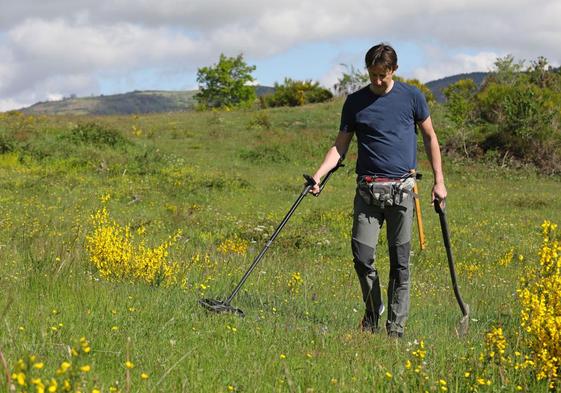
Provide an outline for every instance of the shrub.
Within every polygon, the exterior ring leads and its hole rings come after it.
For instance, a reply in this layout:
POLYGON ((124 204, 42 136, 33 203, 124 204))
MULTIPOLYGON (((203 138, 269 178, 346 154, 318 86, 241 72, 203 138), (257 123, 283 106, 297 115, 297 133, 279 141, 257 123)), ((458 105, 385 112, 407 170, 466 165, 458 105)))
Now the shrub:
POLYGON ((514 164, 532 164, 545 173, 551 174, 561 172, 561 88, 561 74, 547 66, 547 60, 540 57, 524 70, 524 62, 516 63, 511 55, 497 60, 495 64, 496 70, 487 78, 479 92, 471 81, 460 81, 449 86, 445 91, 448 100, 445 105, 447 118, 451 121, 455 129, 450 138, 446 140, 445 151, 462 152, 465 156, 476 155, 493 156, 498 158, 504 165, 507 161, 514 164))
POLYGON ((0 133, 0 154, 8 153, 13 151, 15 147, 15 140, 5 133, 1 132, 3 133, 0 133))
POLYGON ((538 268, 530 271, 527 277, 523 279, 521 287, 518 291, 521 307, 521 325, 525 333, 524 337, 525 343, 531 352, 531 356, 538 380, 546 379, 558 387, 561 380, 561 248, 561 237, 557 231, 557 225, 546 220, 542 225, 543 242, 539 254, 540 259, 538 268))
POLYGON ((275 93, 265 96, 261 103, 270 107, 291 106, 301 106, 310 103, 318 103, 328 101, 334 96, 330 91, 320 86, 318 82, 312 82, 311 80, 303 81, 293 80, 286 77, 283 84, 274 83, 275 93))
POLYGON ((76 125, 71 131, 69 139, 75 143, 89 144, 99 146, 108 146, 113 147, 125 145, 127 143, 127 139, 125 138, 116 130, 94 122, 89 122, 76 125))
POLYGON ((469 79, 464 79, 450 85, 443 91, 447 99, 445 106, 447 110, 446 116, 455 126, 454 132, 447 142, 447 149, 454 143, 458 143, 466 156, 470 156, 471 147, 474 143, 472 140, 473 128, 469 126, 474 124, 476 108, 475 101, 475 95, 477 91, 477 86, 473 80, 469 79))
POLYGON ((347 69, 348 72, 343 72, 343 74, 334 85, 334 90, 338 96, 345 96, 352 93, 369 84, 370 82, 368 74, 357 69, 353 66, 349 66, 345 64, 342 65, 347 69))
POLYGON ((436 100, 431 90, 425 85, 417 79, 407 79, 396 75, 393 79, 399 81, 403 82, 416 87, 422 92, 426 99, 427 103, 432 104, 430 105, 435 104, 436 100))
POLYGON ((253 118, 249 121, 248 126, 249 129, 255 128, 260 129, 264 129, 268 130, 272 128, 272 124, 270 119, 267 113, 263 112, 258 112, 257 114, 253 116, 253 118))
POLYGON ((559 172, 559 158, 561 158, 561 114, 558 108, 561 104, 561 95, 552 91, 527 82, 527 77, 521 77, 520 82, 510 85, 491 83, 477 96, 479 108, 482 119, 497 125, 496 131, 487 136, 483 144, 484 150, 497 150, 506 154, 508 152, 523 162, 531 162, 546 172, 550 173, 559 172))
POLYGON ((136 241, 135 236, 142 237, 145 232, 144 227, 137 228, 136 232, 132 231, 129 225, 123 226, 110 219, 108 210, 104 207, 92 215, 93 231, 86 238, 86 248, 90 256, 90 260, 103 278, 109 279, 139 281, 152 285, 169 284, 176 282, 178 267, 177 263, 169 261, 169 250, 177 241, 181 235, 180 231, 158 246, 153 248, 146 246, 144 239, 136 241))

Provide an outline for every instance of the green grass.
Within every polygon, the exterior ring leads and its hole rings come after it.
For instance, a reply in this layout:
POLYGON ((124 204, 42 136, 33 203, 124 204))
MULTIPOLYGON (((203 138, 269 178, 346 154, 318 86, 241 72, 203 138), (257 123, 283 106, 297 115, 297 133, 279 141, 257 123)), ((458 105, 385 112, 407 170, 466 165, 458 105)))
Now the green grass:
MULTIPOLYGON (((234 301, 246 314, 246 318, 209 314, 196 303, 201 297, 226 298, 303 188, 302 173, 313 173, 336 134, 341 101, 314 106, 263 111, 190 113, 121 117, 24 117, 11 114, 0 115, 0 141, 10 141, 0 158, 0 348, 11 371, 19 358, 34 354, 46 364, 36 375, 50 377, 83 335, 89 340, 92 351, 79 359, 93 368, 83 377, 88 391, 118 386, 121 391, 160 392, 284 392, 441 391, 443 379, 449 391, 467 392, 476 375, 492 381, 479 391, 513 391, 518 383, 527 391, 547 391, 546 382, 535 380, 530 373, 506 369, 506 380, 497 367, 484 367, 478 356, 484 349, 484 335, 491 327, 502 325, 512 348, 518 348, 519 317, 515 292, 525 266, 536 264, 541 238, 541 224, 545 218, 561 224, 560 179, 543 177, 531 172, 444 159, 448 191, 448 217, 462 294, 471 307, 470 331, 462 340, 454 333, 461 314, 452 293, 438 219, 429 203, 432 176, 422 152, 419 165, 426 178, 419 183, 428 248, 421 252, 414 237, 411 311, 405 337, 396 343, 383 334, 371 335, 358 331, 362 310, 359 286, 353 269, 350 242, 355 153, 349 154, 345 167, 334 175, 320 198, 306 198, 234 301), (146 241, 153 246, 181 228, 183 235, 170 256, 181 265, 178 285, 154 288, 138 282, 107 282, 90 265, 84 238, 92 229, 90 215, 101 206, 100 196, 111 194, 107 209, 121 225, 146 226, 146 241), (114 146, 94 144, 69 138, 76 125, 93 121, 118 132, 130 142, 114 146), (246 255, 220 253, 220 242, 234 237, 250 242, 246 255), (422 339, 427 351, 421 374, 413 371, 418 362, 413 354, 422 339), (296 294, 287 285, 295 271, 301 273, 302 283, 296 294), (498 261, 513 248, 514 260, 508 267, 499 266, 498 261), (212 264, 192 263, 195 255, 208 256, 212 264), (127 383, 126 359, 135 363, 127 383)), ((385 287, 388 269, 385 235, 381 238, 377 263, 385 287)), ((8 391, 4 378, 0 380, 0 391, 8 391)))

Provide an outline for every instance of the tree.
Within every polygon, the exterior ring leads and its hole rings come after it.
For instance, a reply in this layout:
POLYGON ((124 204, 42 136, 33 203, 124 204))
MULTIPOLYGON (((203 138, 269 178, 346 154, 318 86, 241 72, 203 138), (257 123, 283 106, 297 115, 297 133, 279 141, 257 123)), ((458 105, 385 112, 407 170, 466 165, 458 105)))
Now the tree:
POLYGON ((228 57, 221 53, 218 63, 212 66, 199 68, 197 74, 197 81, 199 84, 199 92, 195 97, 200 105, 204 108, 228 108, 252 105, 256 97, 255 88, 249 84, 255 80, 251 74, 256 68, 255 66, 246 64, 241 53, 236 57, 228 57))
POLYGON ((497 58, 494 64, 495 68, 494 72, 490 76, 488 82, 495 82, 501 84, 507 85, 511 85, 515 83, 519 78, 523 70, 525 61, 523 60, 515 62, 513 55, 509 54, 502 58, 497 58))
POLYGON ((345 64, 340 64, 346 68, 347 72, 343 72, 343 75, 339 78, 337 82, 334 86, 335 93, 339 96, 345 96, 354 92, 358 90, 366 85, 370 83, 369 77, 367 73, 362 72, 358 69, 351 65, 350 67, 345 64))
POLYGON ((455 138, 451 138, 453 142, 457 142, 461 144, 465 155, 468 159, 470 156, 468 144, 471 140, 473 129, 471 126, 475 119, 475 111, 476 109, 475 96, 477 92, 477 85, 472 79, 462 79, 446 87, 443 92, 447 99, 445 106, 447 110, 446 115, 453 123, 455 127, 455 138))

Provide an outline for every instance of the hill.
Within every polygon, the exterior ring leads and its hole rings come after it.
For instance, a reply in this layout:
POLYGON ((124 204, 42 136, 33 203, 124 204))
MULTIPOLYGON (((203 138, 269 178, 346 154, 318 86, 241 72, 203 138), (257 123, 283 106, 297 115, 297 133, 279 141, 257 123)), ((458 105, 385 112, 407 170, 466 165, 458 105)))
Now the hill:
POLYGON ((426 83, 426 85, 432 92, 437 102, 441 103, 445 101, 446 99, 443 92, 444 89, 451 84, 463 79, 472 79, 476 84, 479 88, 482 84, 489 73, 487 72, 473 72, 471 73, 464 73, 451 76, 443 78, 426 83))
MULTIPOLYGON (((28 114, 69 115, 117 115, 174 112, 192 111, 196 103, 195 96, 197 90, 185 91, 155 91, 135 91, 121 94, 86 97, 72 97, 57 101, 39 102, 29 107, 21 109, 21 112, 28 114)), ((443 90, 449 85, 463 79, 472 79, 480 87, 488 73, 484 72, 473 72, 475 73, 458 74, 426 83, 427 87, 432 91, 437 101, 441 103, 445 101, 443 90)), ((274 88, 266 86, 256 86, 256 94, 260 96, 274 92, 274 88)))
MULTIPOLYGON (((135 91, 123 94, 105 95, 90 97, 72 97, 57 101, 40 102, 21 110, 23 113, 30 114, 69 115, 117 115, 174 112, 192 111, 196 103, 194 96, 198 90, 184 91, 155 91, 135 91)), ((260 96, 274 91, 273 87, 261 86, 256 86, 256 94, 260 96)))
POLYGON ((67 98, 57 101, 39 102, 21 111, 27 114, 52 114, 61 115, 65 114, 78 115, 104 115, 145 113, 168 112, 177 112, 191 110, 195 103, 194 95, 197 91, 134 91, 128 93, 104 96, 67 98))

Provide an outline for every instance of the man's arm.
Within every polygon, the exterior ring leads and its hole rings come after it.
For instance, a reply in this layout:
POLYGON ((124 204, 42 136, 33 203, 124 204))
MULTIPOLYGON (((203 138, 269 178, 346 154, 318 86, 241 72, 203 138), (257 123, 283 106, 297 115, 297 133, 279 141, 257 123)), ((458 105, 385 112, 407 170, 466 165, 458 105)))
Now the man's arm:
POLYGON ((313 178, 316 182, 316 185, 310 191, 315 194, 319 192, 319 184, 322 177, 326 175, 329 171, 335 167, 340 159, 345 155, 348 149, 353 136, 353 132, 339 132, 336 138, 334 145, 328 150, 322 163, 316 172, 313 176, 313 178))
POLYGON ((424 121, 417 123, 420 129, 422 134, 425 150, 433 171, 434 181, 434 185, 432 191, 432 201, 437 197, 441 200, 444 201, 447 196, 447 191, 444 182, 444 177, 442 169, 442 164, 440 148, 438 143, 438 139, 433 127, 431 118, 429 115, 424 121))

